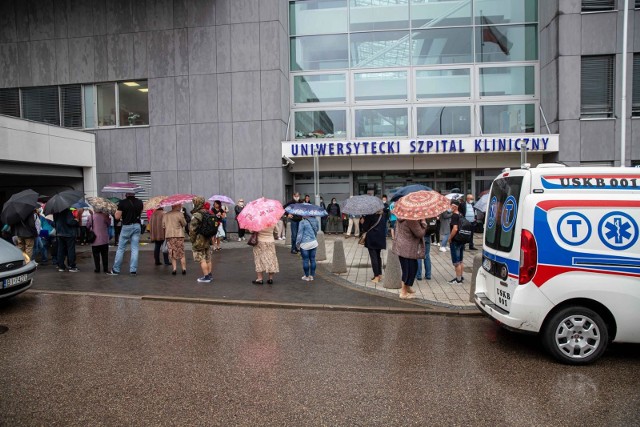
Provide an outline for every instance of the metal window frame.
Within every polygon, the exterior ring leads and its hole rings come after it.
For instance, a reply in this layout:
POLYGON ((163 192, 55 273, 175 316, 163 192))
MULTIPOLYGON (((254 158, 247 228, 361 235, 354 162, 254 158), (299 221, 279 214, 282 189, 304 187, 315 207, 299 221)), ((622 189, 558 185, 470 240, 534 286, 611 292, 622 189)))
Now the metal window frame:
POLYGON ((473 67, 477 70, 474 74, 476 81, 475 87, 477 88, 475 93, 478 101, 495 100, 526 100, 539 99, 540 93, 540 80, 538 77, 540 74, 539 62, 527 61, 515 61, 517 62, 483 63, 478 63, 473 67), (514 68, 517 67, 533 67, 534 71, 534 95, 489 95, 481 96, 481 83, 480 70, 484 68, 514 68))
POLYGON ((290 73, 289 85, 290 87, 290 108, 307 108, 311 106, 326 105, 344 106, 348 105, 349 99, 349 78, 347 69, 340 72, 330 72, 314 70, 316 71, 290 73), (345 79, 345 101, 316 102, 300 103, 295 103, 295 77, 317 76, 318 75, 343 75, 345 79))
POLYGON ((348 103, 353 106, 376 105, 380 104, 381 102, 385 104, 394 104, 405 105, 410 102, 412 98, 411 96, 412 92, 410 82, 412 79, 411 67, 391 67, 387 68, 351 69, 348 74, 349 74, 350 87, 351 91, 348 95, 348 103), (406 98, 371 100, 364 100, 358 101, 355 97, 356 83, 355 76, 358 74, 378 74, 387 73, 390 72, 404 72, 406 76, 405 86, 406 90, 406 98))
POLYGON ((425 66, 413 67, 412 79, 413 87, 411 101, 417 103, 428 103, 437 102, 435 103, 450 102, 453 100, 460 100, 460 102, 470 101, 474 100, 474 96, 476 84, 474 77, 474 65, 459 65, 449 66, 442 64, 443 65, 431 66, 425 66), (469 96, 463 97, 423 98, 419 98, 417 92, 417 73, 421 71, 429 71, 452 70, 454 69, 465 69, 469 70, 469 81, 470 91, 469 96))
MULTIPOLYGON (((482 107, 488 106, 507 105, 534 105, 534 129, 532 134, 540 133, 540 100, 519 101, 511 100, 508 102, 500 101, 484 102, 476 104, 477 108, 477 116, 478 126, 481 127, 482 123, 482 107)), ((500 135, 505 133, 490 133, 485 130, 487 129, 481 129, 481 135, 485 136, 492 135, 500 135)), ((513 132, 513 134, 530 134, 528 133, 523 133, 513 132)))
POLYGON ((350 130, 351 139, 356 140, 369 140, 373 138, 388 138, 383 136, 379 137, 375 136, 368 136, 358 137, 356 134, 356 112, 366 110, 377 110, 390 108, 393 109, 405 109, 407 112, 407 135, 395 135, 390 138, 408 138, 411 136, 415 126, 412 120, 413 113, 411 110, 413 109, 413 105, 409 104, 395 104, 383 103, 385 104, 367 105, 361 105, 356 108, 355 106, 349 110, 351 119, 350 130))
POLYGON ((414 127, 412 135, 419 137, 431 136, 456 137, 468 137, 474 135, 475 126, 474 123, 474 103, 468 101, 459 103, 451 102, 445 102, 437 104, 430 103, 428 104, 413 104, 413 119, 414 127), (434 134, 430 135, 424 134, 418 132, 418 115, 417 110, 420 108, 435 108, 439 107, 443 108, 448 107, 465 107, 465 106, 469 108, 470 132, 469 134, 434 134))
POLYGON ((345 111, 345 128, 346 137, 349 138, 350 134, 349 112, 349 108, 345 106, 333 106, 325 108, 320 107, 316 106, 316 108, 306 108, 302 109, 290 110, 290 119, 293 126, 290 126, 290 131, 289 140, 294 141, 302 141, 333 140, 337 140, 344 139, 339 137, 327 138, 306 138, 296 139, 295 136, 296 129, 295 124, 295 113, 302 112, 336 111, 345 111))

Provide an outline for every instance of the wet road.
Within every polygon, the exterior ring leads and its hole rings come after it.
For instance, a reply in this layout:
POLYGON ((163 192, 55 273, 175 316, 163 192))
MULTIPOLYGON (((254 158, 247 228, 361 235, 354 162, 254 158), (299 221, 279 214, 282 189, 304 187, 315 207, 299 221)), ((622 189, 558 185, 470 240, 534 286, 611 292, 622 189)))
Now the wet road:
POLYGON ((484 318, 474 318, 251 308, 202 304, 145 301, 140 299, 27 293, 0 304, 0 324, 10 328, 0 336, 0 425, 350 425, 420 425, 525 425, 538 426, 572 424, 620 426, 640 425, 640 345, 614 345, 597 364, 585 367, 568 367, 551 361, 532 338, 508 333, 484 318))

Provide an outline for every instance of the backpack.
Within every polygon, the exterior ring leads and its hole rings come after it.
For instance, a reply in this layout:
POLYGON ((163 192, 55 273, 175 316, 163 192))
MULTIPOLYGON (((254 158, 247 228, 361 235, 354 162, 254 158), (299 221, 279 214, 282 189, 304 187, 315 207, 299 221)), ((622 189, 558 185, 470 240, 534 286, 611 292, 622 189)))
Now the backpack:
POLYGON ((196 230, 196 233, 202 235, 207 238, 211 238, 217 234, 219 223, 218 218, 208 212, 200 212, 202 216, 202 219, 196 230))
POLYGON ((426 235, 430 235, 434 234, 437 230, 437 217, 433 217, 431 218, 427 218, 426 221, 427 224, 426 235))
POLYGON ((470 243, 472 240, 473 227, 471 223, 465 218, 461 215, 459 215, 458 231, 457 232, 453 239, 455 242, 463 244, 470 243))

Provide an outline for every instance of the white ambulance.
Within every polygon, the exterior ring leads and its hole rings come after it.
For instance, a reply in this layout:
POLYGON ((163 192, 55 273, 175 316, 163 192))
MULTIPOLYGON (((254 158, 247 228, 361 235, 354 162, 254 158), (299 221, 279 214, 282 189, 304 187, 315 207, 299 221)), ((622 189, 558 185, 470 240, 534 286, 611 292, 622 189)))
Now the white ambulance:
POLYGON ((531 169, 506 170, 493 181, 486 217, 482 266, 476 276, 475 304, 484 312, 508 329, 540 334, 544 347, 560 361, 571 364, 583 364, 592 362, 601 356, 610 342, 640 343, 640 168, 578 168, 552 164, 543 164, 531 169))

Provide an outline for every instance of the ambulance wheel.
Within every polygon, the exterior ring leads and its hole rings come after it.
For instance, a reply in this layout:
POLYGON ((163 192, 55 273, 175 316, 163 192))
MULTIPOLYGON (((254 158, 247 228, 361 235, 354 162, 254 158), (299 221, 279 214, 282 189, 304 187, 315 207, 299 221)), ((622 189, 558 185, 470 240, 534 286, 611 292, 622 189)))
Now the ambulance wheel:
POLYGON ((598 313, 586 307, 579 306, 565 308, 554 314, 548 321, 543 332, 542 341, 545 347, 555 358, 564 363, 575 365, 592 363, 600 357, 605 351, 609 341, 609 336, 607 325, 598 313))

